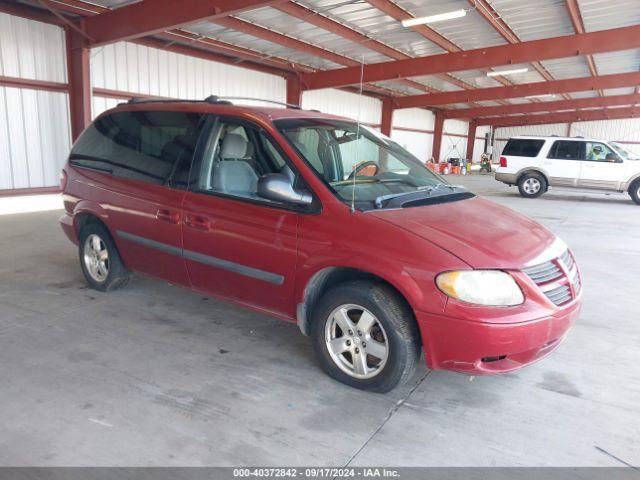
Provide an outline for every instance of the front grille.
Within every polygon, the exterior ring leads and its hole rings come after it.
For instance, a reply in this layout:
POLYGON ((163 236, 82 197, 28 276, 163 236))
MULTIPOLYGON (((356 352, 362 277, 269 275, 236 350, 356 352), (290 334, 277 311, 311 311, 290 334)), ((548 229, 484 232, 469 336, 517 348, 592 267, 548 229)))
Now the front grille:
POLYGON ((569 302, 577 296, 581 288, 581 284, 580 277, 577 266, 569 250, 566 250, 560 257, 522 270, 541 290, 549 300, 557 306, 561 306, 569 302))

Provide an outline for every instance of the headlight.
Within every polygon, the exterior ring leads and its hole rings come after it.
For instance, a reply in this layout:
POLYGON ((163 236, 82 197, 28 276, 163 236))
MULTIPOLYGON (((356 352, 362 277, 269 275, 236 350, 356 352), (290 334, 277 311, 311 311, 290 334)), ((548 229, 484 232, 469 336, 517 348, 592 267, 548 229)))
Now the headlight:
POLYGON ((509 306, 518 305, 524 303, 524 297, 521 290, 512 276, 505 272, 497 270, 469 270, 467 271, 452 271, 439 274, 436 278, 436 284, 441 291, 450 297, 472 304, 491 306, 509 306))

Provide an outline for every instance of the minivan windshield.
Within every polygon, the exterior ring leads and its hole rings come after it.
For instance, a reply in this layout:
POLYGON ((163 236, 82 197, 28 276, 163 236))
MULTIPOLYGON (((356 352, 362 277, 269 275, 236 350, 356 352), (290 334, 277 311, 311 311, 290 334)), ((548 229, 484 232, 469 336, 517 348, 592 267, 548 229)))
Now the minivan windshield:
POLYGON ((460 200, 474 196, 460 187, 453 187, 428 169, 416 158, 392 140, 369 127, 346 121, 323 119, 288 119, 274 122, 278 129, 320 177, 342 201, 361 210, 388 208, 399 208, 460 200))
POLYGON ((634 160, 639 160, 640 156, 623 148, 620 144, 613 142, 611 144, 617 151, 620 155, 627 159, 634 160))

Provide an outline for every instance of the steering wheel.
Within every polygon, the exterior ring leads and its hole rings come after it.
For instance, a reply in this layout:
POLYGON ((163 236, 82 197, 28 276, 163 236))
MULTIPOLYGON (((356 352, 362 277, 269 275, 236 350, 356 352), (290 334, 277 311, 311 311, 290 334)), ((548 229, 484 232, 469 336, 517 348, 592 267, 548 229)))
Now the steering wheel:
POLYGON ((351 173, 347 178, 348 180, 352 180, 357 174, 363 170, 368 167, 375 167, 375 173, 370 176, 375 176, 378 172, 380 168, 377 162, 373 161, 366 161, 357 165, 351 173))

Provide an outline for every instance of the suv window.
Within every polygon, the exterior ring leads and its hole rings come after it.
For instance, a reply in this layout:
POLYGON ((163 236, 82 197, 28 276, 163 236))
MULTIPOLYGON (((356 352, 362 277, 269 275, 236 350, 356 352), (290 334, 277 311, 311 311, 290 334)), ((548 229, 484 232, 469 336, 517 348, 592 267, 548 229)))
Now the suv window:
POLYGON ((544 140, 536 139, 510 139, 507 143, 503 150, 502 155, 510 156, 533 157, 537 156, 545 142, 544 140))
POLYGON ((257 196, 257 182, 261 176, 271 173, 285 173, 293 184, 295 180, 293 172, 286 164, 282 155, 275 145, 262 131, 239 122, 231 121, 222 121, 218 126, 203 156, 198 183, 199 190, 220 193, 272 203, 272 201, 257 196))
POLYGON ((559 140, 554 142, 548 154, 548 158, 552 159, 575 160, 579 160, 583 159, 584 146, 584 142, 574 141, 559 140))
POLYGON ((611 155, 618 156, 608 146, 603 143, 599 142, 586 142, 586 149, 585 151, 586 155, 585 159, 591 161, 597 161, 608 162, 607 155, 611 155))
POLYGON ((93 123, 74 145, 70 157, 70 163, 76 166, 109 172, 115 176, 183 189, 187 187, 190 165, 201 130, 202 115, 184 112, 136 111, 114 113, 101 118, 93 123))

